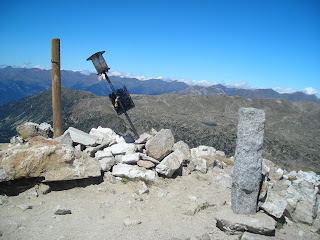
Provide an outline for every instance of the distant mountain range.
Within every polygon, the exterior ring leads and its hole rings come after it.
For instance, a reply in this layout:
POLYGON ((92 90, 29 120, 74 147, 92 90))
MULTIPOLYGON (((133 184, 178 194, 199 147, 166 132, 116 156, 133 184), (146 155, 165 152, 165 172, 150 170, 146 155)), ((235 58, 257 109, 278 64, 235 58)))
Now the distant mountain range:
MULTIPOLYGON (((177 81, 166 81, 158 79, 153 79, 141 81, 135 78, 125 78, 114 76, 110 76, 111 81, 116 89, 125 85, 131 94, 158 95, 168 93, 174 93, 182 95, 193 94, 191 95, 213 96, 222 95, 232 96, 236 95, 247 98, 283 98, 292 101, 310 101, 320 103, 320 99, 313 95, 308 95, 301 92, 297 92, 289 94, 281 94, 271 89, 247 89, 229 88, 220 84, 208 87, 194 86, 190 86, 185 83, 177 81)), ((35 68, 18 68, 6 67, 0 69, 0 104, 8 103, 34 94, 45 90, 51 87, 52 82, 51 77, 51 70, 43 70, 35 68)), ((96 74, 85 75, 79 72, 65 70, 61 70, 61 85, 67 87, 77 90, 89 91, 99 96, 106 96, 110 93, 110 89, 106 81, 99 81, 96 74)))
POLYGON ((308 95, 302 92, 286 93, 281 94, 271 89, 247 89, 229 88, 221 84, 217 84, 209 87, 193 86, 183 90, 175 92, 177 94, 184 95, 193 94, 191 95, 210 96, 216 96, 220 95, 233 96, 239 96, 247 98, 254 98, 252 99, 261 98, 281 98, 289 100, 294 102, 299 101, 309 101, 313 102, 320 103, 320 99, 313 95, 308 95))
MULTIPOLYGON (((4 68, 0 68, 0 104, 8 103, 12 101, 21 99, 52 87, 52 81, 51 70, 43 70, 35 68, 18 68, 6 67, 4 68)), ((183 90, 190 86, 182 82, 174 81, 169 82, 157 79, 153 79, 142 81, 135 78, 125 78, 114 76, 110 76, 110 79, 116 89, 125 85, 130 93, 131 94, 136 94, 155 95, 173 92, 183 90)), ((107 96, 110 92, 110 88, 105 80, 100 82, 96 74, 85 75, 79 72, 65 70, 61 70, 61 85, 67 87, 77 90, 89 91, 99 96, 107 96)))

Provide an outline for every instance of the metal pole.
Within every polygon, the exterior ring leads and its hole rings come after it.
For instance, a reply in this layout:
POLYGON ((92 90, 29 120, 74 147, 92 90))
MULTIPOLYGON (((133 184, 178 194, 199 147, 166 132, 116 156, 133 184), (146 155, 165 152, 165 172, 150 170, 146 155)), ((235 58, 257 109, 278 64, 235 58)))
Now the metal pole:
POLYGON ((60 66, 60 39, 58 38, 53 38, 52 41, 51 48, 51 52, 52 60, 51 58, 52 66, 52 98, 53 118, 54 138, 58 137, 62 135, 62 127, 61 106, 61 87, 60 66))
MULTIPOLYGON (((119 102, 120 106, 126 117, 134 133, 136 138, 137 138, 138 140, 139 136, 129 116, 127 113, 127 112, 123 106, 121 100, 119 102)), ((105 71, 103 71, 103 73, 105 76, 106 80, 107 80, 112 91, 113 92, 115 92, 116 91, 107 75, 105 71)))

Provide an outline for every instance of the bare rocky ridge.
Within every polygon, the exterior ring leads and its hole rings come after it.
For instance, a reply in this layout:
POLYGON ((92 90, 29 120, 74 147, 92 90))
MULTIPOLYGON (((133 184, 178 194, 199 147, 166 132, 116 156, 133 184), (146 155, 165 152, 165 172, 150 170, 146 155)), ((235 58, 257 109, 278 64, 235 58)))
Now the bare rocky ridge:
MULTIPOLYGON (((152 128, 159 130, 163 128, 171 129, 176 141, 182 140, 192 147, 201 145, 212 146, 225 152, 228 157, 234 155, 236 141, 237 112, 240 107, 252 107, 265 110, 266 115, 266 121, 263 156, 273 161, 282 167, 289 170, 297 169, 319 171, 320 167, 319 159, 320 155, 320 104, 309 102, 292 102, 281 99, 247 99, 235 96, 231 97, 223 96, 162 95, 156 96, 132 95, 136 108, 130 110, 129 114, 139 133, 147 132, 152 128)), ((105 126, 113 129, 118 133, 126 135, 130 132, 125 118, 117 116, 110 104, 109 99, 102 97, 98 97, 90 93, 63 88, 62 93, 63 122, 65 131, 70 125, 87 132, 94 126, 105 126)), ((51 100, 51 91, 49 90, 28 98, 0 106, 0 140, 8 142, 11 136, 15 135, 15 127, 27 121, 52 123, 51 100)))
MULTIPOLYGON (((0 176, 8 176, 23 162, 26 166, 31 161, 37 160, 42 171, 38 171, 40 178, 43 172, 51 172, 52 176, 60 176, 60 172, 65 170, 64 165, 60 168, 44 164, 45 158, 26 158, 18 163, 6 163, 6 157, 11 150, 32 147, 34 141, 45 148, 38 148, 38 154, 45 150, 47 145, 71 147, 85 155, 92 161, 99 164, 102 176, 93 178, 87 175, 68 175, 66 179, 43 182, 44 178, 16 179, 22 176, 13 175, 15 180, 1 179, 0 188, 0 238, 9 239, 158 239, 236 239, 245 231, 243 240, 251 237, 267 239, 318 239, 320 231, 319 196, 320 177, 312 172, 295 171, 287 172, 268 160, 263 159, 263 180, 258 201, 259 211, 256 215, 235 215, 231 210, 231 176, 234 159, 226 157, 224 153, 208 146, 200 146, 191 149, 183 142, 172 143, 166 139, 172 139, 172 134, 169 129, 142 134, 134 143, 127 143, 124 138, 108 128, 92 128, 89 134, 76 129, 69 128, 64 137, 53 140, 38 136, 31 138, 25 134, 22 142, 1 145, 0 176), (160 145, 156 152, 161 156, 158 160, 148 155, 147 146, 156 151, 152 144, 160 145), (154 163, 154 166, 147 169, 137 163, 141 160, 154 163), (81 139, 96 139, 86 146, 81 139), (109 168, 104 170, 104 163, 112 160, 109 168), (64 143, 57 143, 66 138, 70 139, 64 143), (86 178, 81 180, 70 180, 70 179, 86 178), (164 166, 158 168, 163 162, 164 166)), ((92 168, 87 165, 84 170, 92 168)), ((24 124, 18 128, 24 129, 24 124)), ((33 175, 24 177, 37 177, 33 175)), ((25 124, 27 128, 31 124, 25 124)), ((35 167, 33 172, 37 172, 35 167)))

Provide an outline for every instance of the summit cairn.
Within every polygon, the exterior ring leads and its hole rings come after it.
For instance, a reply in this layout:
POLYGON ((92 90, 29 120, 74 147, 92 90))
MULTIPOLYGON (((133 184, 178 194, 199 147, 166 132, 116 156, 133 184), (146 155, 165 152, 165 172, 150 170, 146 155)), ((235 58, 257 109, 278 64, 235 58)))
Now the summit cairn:
POLYGON ((260 184, 262 177, 262 151, 264 131, 265 115, 264 111, 252 108, 241 108, 239 111, 238 130, 237 135, 237 142, 233 172, 232 179, 232 190, 231 194, 232 202, 232 209, 235 214, 255 214, 257 210, 257 201, 260 188, 260 184))

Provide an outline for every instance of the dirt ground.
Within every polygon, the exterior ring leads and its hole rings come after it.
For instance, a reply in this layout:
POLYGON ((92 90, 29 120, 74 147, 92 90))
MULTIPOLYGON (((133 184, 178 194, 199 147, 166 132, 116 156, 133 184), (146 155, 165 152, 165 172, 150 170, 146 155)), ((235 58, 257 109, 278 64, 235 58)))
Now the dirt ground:
MULTIPOLYGON (((106 172, 104 179, 99 183, 75 187, 56 185, 51 186, 52 191, 46 194, 42 194, 43 184, 39 189, 37 185, 14 196, 0 196, 0 239, 16 240, 23 239, 43 240, 82 239, 93 239, 97 240, 114 239, 130 239, 134 240, 143 239, 203 239, 219 239, 224 240, 238 239, 239 235, 227 235, 216 227, 215 213, 220 210, 222 206, 230 206, 231 196, 231 167, 224 169, 214 168, 206 174, 195 172, 187 176, 180 176, 173 179, 166 179, 160 178, 157 182, 147 183, 147 191, 141 181, 128 181, 115 178, 106 172), (54 214, 54 210, 58 205, 71 210, 71 214, 61 215, 54 214)), ((309 226, 290 222, 283 225, 282 229, 276 231, 276 236, 269 239, 319 239, 320 236, 312 232, 309 226)))

